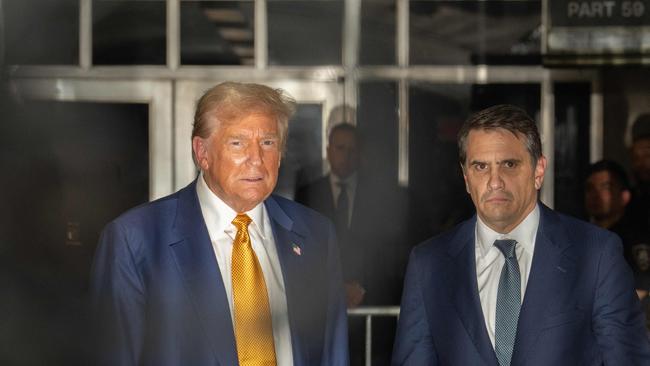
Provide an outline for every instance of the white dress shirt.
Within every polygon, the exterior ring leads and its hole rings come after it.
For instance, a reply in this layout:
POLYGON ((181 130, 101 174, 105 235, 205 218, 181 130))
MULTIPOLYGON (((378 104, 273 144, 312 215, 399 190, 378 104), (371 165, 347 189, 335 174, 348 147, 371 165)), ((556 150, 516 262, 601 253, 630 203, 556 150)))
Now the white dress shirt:
POLYGON ((357 177, 356 172, 345 179, 342 179, 332 173, 329 174, 329 179, 332 192, 334 207, 336 208, 338 201, 339 196, 341 193, 341 188, 339 184, 346 184, 346 191, 348 198, 348 220, 347 224, 350 225, 351 221, 354 204, 354 200, 356 192, 357 181, 357 177))
MULTIPOLYGON (((292 346, 287 307, 287 303, 284 282, 270 221, 267 211, 263 203, 259 203, 255 208, 245 213, 253 220, 249 226, 249 231, 252 247, 259 261, 264 277, 268 293, 270 307, 277 365, 293 365, 292 346)), ((201 209, 221 274, 229 304, 231 317, 234 325, 233 299, 232 292, 232 251, 233 243, 237 230, 232 221, 238 214, 210 190, 201 174, 196 184, 198 197, 201 209)))
POLYGON ((522 303, 524 297, 532 262, 540 214, 537 204, 532 212, 516 227, 510 233, 501 234, 491 229, 477 216, 475 252, 477 280, 480 300, 488 334, 493 347, 495 343, 495 330, 496 304, 499 280, 505 259, 501 251, 493 245, 496 239, 512 239, 518 241, 515 250, 520 272, 522 303))

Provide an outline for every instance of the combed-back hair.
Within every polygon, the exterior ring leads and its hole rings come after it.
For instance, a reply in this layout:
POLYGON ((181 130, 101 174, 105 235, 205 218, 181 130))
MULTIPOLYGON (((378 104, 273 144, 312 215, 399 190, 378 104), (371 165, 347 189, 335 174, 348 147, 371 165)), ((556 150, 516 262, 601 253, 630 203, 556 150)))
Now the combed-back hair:
POLYGON ((462 166, 466 163, 467 141, 470 131, 475 130, 486 130, 503 129, 512 133, 518 138, 523 135, 526 148, 530 155, 534 166, 536 166, 538 160, 542 155, 542 149, 540 135, 535 121, 521 108, 507 104, 502 104, 490 107, 480 111, 470 116, 460 129, 458 136, 459 160, 462 166))
POLYGON ((296 104, 294 99, 281 89, 274 89, 264 85, 252 83, 225 82, 217 85, 206 91, 197 103, 193 124, 192 137, 198 136, 202 138, 208 138, 214 131, 220 123, 236 121, 253 113, 259 113, 267 115, 276 120, 280 137, 281 150, 284 150, 288 131, 288 121, 295 111, 296 104))

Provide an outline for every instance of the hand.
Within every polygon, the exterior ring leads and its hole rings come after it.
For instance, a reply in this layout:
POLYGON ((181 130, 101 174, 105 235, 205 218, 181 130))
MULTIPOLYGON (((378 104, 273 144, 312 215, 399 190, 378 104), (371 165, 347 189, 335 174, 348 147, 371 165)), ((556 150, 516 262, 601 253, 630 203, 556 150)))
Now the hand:
POLYGON ((347 308, 353 308, 358 306, 362 303, 366 290, 356 281, 351 281, 344 284, 345 288, 347 304, 347 308))
POLYGON ((649 292, 647 290, 637 289, 636 290, 637 294, 640 300, 642 300, 646 297, 648 296, 649 292))

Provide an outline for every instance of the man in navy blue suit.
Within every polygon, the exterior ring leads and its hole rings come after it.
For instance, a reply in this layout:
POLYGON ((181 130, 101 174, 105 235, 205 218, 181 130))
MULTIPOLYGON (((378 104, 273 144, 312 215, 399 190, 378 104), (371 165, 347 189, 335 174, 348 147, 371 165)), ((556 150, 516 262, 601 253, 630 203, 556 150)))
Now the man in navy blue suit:
POLYGON ((93 265, 91 290, 97 333, 97 365, 324 365, 348 365, 346 315, 338 253, 332 224, 322 216, 293 202, 270 195, 276 184, 279 166, 294 102, 280 91, 262 85, 227 82, 220 84, 206 92, 197 104, 191 145, 200 174, 194 182, 174 194, 130 210, 109 224, 102 234, 93 265))
POLYGON ((520 109, 509 105, 498 105, 474 114, 462 127, 458 138, 459 156, 467 189, 476 208, 476 216, 452 229, 418 246, 412 252, 407 271, 393 360, 394 365, 540 365, 650 365, 650 349, 631 272, 623 257, 620 239, 613 234, 590 224, 556 213, 538 201, 538 191, 541 187, 547 163, 542 153, 540 138, 535 122, 520 109))

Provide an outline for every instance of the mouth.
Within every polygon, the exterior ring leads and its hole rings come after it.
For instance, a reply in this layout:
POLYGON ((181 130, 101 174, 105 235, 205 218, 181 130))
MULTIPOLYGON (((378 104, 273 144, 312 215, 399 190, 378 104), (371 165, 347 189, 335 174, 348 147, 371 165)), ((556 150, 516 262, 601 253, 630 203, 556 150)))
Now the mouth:
POLYGON ((243 181, 245 183, 258 183, 263 181, 263 177, 259 176, 254 176, 252 177, 246 177, 239 180, 243 181))
POLYGON ((501 196, 495 196, 487 197, 483 199, 483 202, 488 203, 493 203, 497 204, 509 202, 511 199, 511 197, 507 196, 499 195, 501 196))

